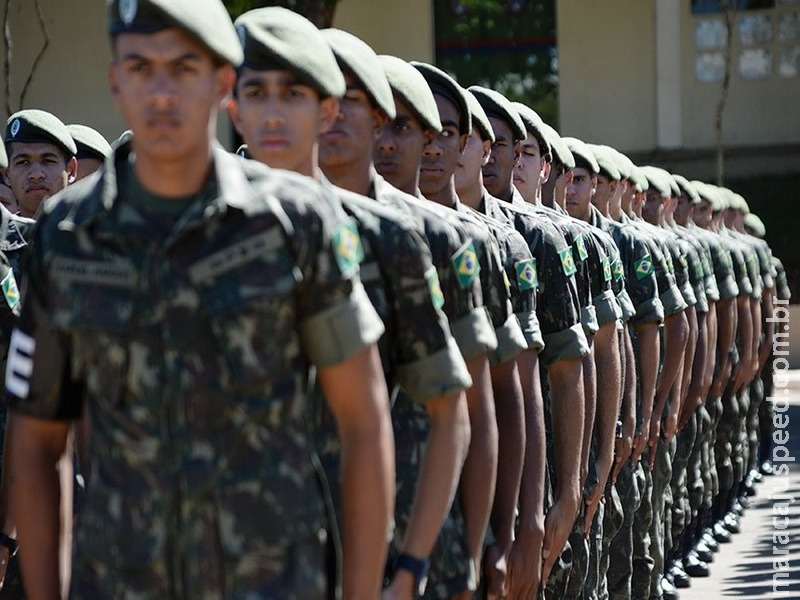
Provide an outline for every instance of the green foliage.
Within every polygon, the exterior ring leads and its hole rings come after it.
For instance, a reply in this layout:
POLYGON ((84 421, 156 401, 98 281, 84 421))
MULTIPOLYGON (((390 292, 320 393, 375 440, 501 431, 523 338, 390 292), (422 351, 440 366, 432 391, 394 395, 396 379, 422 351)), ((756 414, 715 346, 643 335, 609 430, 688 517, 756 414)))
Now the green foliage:
POLYGON ((331 27, 334 12, 339 0, 222 0, 233 20, 250 9, 272 6, 283 6, 304 16, 313 22, 319 27, 331 27))

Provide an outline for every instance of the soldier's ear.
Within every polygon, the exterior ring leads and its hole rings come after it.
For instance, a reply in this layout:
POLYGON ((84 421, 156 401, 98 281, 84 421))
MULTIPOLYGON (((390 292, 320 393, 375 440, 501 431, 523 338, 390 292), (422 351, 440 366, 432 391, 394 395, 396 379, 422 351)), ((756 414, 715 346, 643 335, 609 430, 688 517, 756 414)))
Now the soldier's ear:
POLYGON ((69 185, 70 184, 76 181, 78 168, 78 163, 77 158, 73 156, 68 162, 66 168, 67 173, 68 177, 67 181, 69 185))
POLYGON ((319 133, 321 134, 330 130, 336 121, 339 113, 339 99, 332 96, 320 100, 320 120, 319 133))
POLYGON ((380 136, 382 131, 388 120, 387 116, 383 112, 380 108, 374 107, 372 111, 373 113, 373 132, 376 140, 380 136))
POLYGON ((485 139, 487 140, 482 140, 482 152, 483 156, 482 165, 487 165, 488 161, 491 154, 492 145, 491 140, 485 139))
POLYGON ((460 153, 463 153, 467 145, 469 136, 466 134, 462 134, 460 137, 460 153))

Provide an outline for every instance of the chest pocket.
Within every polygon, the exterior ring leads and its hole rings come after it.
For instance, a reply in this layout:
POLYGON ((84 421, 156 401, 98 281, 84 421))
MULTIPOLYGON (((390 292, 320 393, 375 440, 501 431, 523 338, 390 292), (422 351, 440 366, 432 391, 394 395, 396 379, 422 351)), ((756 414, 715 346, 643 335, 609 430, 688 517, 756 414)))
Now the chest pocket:
POLYGON ((223 387, 235 387, 266 383, 294 369, 301 352, 297 330, 296 290, 303 278, 278 226, 210 254, 189 267, 189 276, 198 291, 203 310, 209 319, 213 335, 228 371, 223 374, 223 387))

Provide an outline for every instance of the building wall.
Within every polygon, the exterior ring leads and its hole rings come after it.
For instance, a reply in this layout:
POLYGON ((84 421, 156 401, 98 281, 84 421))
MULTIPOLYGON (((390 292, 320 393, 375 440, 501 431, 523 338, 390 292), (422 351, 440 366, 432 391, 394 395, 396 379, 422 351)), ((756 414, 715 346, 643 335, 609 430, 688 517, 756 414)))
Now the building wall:
POLYGON ((334 18, 334 27, 346 30, 363 39, 379 54, 391 54, 407 60, 416 60, 431 62, 434 56, 434 34, 431 0, 378 1, 374 0, 340 0, 334 18))

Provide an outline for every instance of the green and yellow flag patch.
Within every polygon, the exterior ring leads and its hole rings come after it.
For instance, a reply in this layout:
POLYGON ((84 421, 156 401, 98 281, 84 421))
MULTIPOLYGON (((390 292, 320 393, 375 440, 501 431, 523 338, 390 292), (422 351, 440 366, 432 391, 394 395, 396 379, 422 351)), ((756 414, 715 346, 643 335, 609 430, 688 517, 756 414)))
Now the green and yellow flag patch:
POLYGON ((623 278, 624 274, 624 267, 622 262, 619 258, 614 261, 613 268, 613 276, 615 281, 619 281, 623 278))
POLYGON ((576 271, 576 267, 572 255, 571 247, 567 247, 559 251, 559 255, 564 273, 567 277, 574 275, 576 271))
POLYGON ((638 260, 634 263, 634 270, 638 281, 648 276, 654 272, 654 267, 649 253, 642 258, 638 260))
POLYGON ((0 283, 3 293, 8 304, 12 310, 19 304, 20 298, 20 293, 12 270, 9 269, 8 274, 4 277, 0 283))
POLYGON ((585 261, 588 257, 588 252, 586 248, 585 241, 583 234, 579 234, 575 239, 575 245, 578 251, 578 254, 581 261, 585 261))
POLYGON ((472 241, 469 241, 459 250, 452 256, 452 261, 459 283, 464 290, 473 282, 480 272, 480 267, 478 263, 476 252, 472 241))
POLYGON ((605 282, 610 282, 612 275, 610 259, 608 257, 604 257, 602 261, 603 273, 603 277, 605 282))
POLYGON ((433 304, 436 309, 441 309, 444 305, 445 301, 444 296, 442 291, 438 274, 435 268, 430 268, 425 275, 425 277, 431 296, 433 304))
POLYGON ((355 270, 364 257, 364 253, 356 223, 353 219, 349 219, 338 227, 334 233, 333 238, 333 244, 336 260, 340 269, 343 274, 350 274, 355 270))
POLYGON ((538 274, 536 260, 533 258, 520 261, 515 264, 517 276, 517 280, 520 291, 525 291, 538 288, 538 274))

